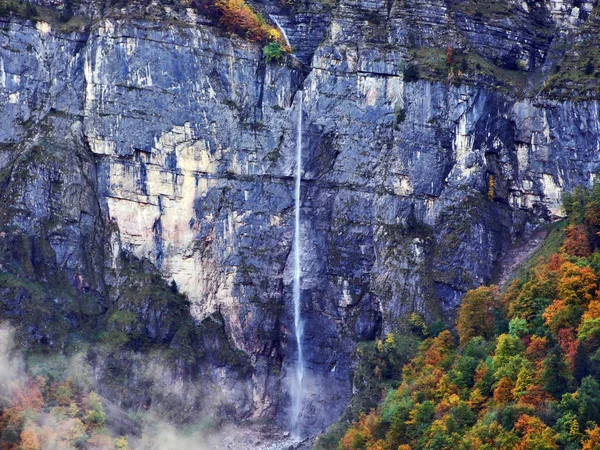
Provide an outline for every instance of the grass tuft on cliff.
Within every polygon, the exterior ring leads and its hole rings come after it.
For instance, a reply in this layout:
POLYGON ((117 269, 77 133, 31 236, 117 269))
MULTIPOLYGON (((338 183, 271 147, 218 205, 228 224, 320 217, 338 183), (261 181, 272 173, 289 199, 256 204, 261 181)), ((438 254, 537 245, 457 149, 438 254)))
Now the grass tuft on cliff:
POLYGON ((553 67, 553 72, 544 83, 543 92, 548 95, 562 99, 575 100, 585 100, 600 99, 600 35, 598 31, 600 27, 600 6, 596 5, 588 19, 575 36, 573 45, 565 48, 563 56, 553 67))

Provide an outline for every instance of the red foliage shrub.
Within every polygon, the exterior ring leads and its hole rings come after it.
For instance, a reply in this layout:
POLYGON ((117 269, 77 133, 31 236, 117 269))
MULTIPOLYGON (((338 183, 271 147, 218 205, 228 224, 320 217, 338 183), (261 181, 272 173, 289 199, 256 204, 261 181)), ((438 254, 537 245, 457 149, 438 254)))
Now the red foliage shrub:
POLYGON ((586 257, 591 254, 591 250, 585 227, 582 223, 579 225, 572 225, 566 228, 566 236, 563 247, 565 252, 571 256, 586 257))
POLYGON ((559 344, 563 349, 568 358, 570 365, 571 370, 573 370, 575 366, 575 360, 577 352, 579 346, 579 342, 577 339, 576 333, 574 329, 567 328, 563 328, 558 331, 557 337, 559 344))

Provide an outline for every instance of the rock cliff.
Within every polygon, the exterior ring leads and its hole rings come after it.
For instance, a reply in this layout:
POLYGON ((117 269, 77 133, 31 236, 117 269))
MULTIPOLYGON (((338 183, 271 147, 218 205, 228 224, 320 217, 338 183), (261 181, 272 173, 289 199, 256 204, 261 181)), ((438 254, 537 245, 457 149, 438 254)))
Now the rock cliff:
POLYGON ((600 14, 596 2, 576 1, 522 2, 422 0, 256 3, 255 7, 281 25, 298 54, 279 64, 266 64, 260 47, 223 31, 214 20, 173 2, 67 2, 74 16, 65 18, 63 0, 39 0, 30 18, 10 1, 0 18, 0 233, 2 314, 23 324, 23 343, 66 349, 72 332, 100 327, 131 333, 138 323, 139 343, 155 342, 180 354, 173 364, 147 355, 144 343, 127 350, 88 354, 105 396, 127 407, 182 404, 180 421, 211 411, 232 419, 273 418, 286 427, 296 351, 293 335, 292 282, 293 199, 299 94, 303 96, 302 267, 302 309, 308 376, 303 429, 313 435, 339 417, 351 395, 354 345, 402 326, 408 313, 418 311, 431 321, 451 315, 465 290, 494 280, 503 254, 538 224, 560 215, 560 195, 578 185, 590 185, 600 168, 600 90, 598 48, 600 14), (114 382, 116 371, 130 391, 114 382))

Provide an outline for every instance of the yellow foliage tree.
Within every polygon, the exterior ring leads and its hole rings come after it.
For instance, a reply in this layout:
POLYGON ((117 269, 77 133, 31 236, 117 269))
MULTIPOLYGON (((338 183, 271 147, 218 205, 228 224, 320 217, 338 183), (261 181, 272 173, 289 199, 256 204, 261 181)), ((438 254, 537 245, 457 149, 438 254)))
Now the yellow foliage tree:
POLYGON ((586 430, 587 437, 582 443, 582 450, 600 450, 600 427, 597 425, 595 425, 594 428, 586 430))

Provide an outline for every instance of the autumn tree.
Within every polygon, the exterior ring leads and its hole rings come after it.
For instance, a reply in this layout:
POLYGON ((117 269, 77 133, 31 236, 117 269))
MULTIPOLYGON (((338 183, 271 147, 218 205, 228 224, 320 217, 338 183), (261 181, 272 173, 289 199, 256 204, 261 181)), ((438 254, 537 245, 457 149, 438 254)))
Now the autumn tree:
POLYGON ((600 450, 600 427, 596 424, 593 428, 586 430, 586 435, 587 435, 586 439, 582 441, 582 450, 600 450))
POLYGON ((548 342, 548 338, 544 337, 533 336, 529 343, 524 355, 529 361, 533 363, 537 366, 540 365, 542 361, 547 354, 548 342))
POLYGON ((479 390, 482 394, 486 396, 490 394, 494 383, 494 379, 493 372, 490 366, 491 362, 484 361, 480 361, 476 369, 474 377, 474 388, 479 390))
POLYGON ((44 399, 41 391, 38 385, 33 381, 29 381, 24 388, 20 389, 13 395, 10 407, 16 411, 21 412, 28 410, 40 410, 44 404, 44 399))
POLYGON ((284 51, 288 53, 291 49, 287 45, 280 31, 268 24, 262 16, 256 12, 243 0, 216 0, 213 5, 220 15, 220 22, 227 30, 241 34, 251 41, 276 44, 284 51))
POLYGON ((480 287, 480 288, 467 292, 462 300, 458 315, 457 326, 461 348, 475 336, 480 336, 487 340, 493 337, 495 331, 494 310, 496 308, 495 293, 495 289, 488 287, 480 287))
POLYGON ((511 450, 519 443, 519 438, 515 432, 507 430, 496 421, 486 422, 480 421, 465 434, 465 441, 469 446, 465 448, 492 450, 490 449, 511 450))
POLYGON ((552 429, 545 425, 538 417, 522 414, 515 425, 515 429, 521 437, 520 442, 513 448, 516 450, 550 450, 559 449, 556 440, 557 436, 553 433, 552 429))
POLYGON ((572 225, 566 228, 566 237, 563 246, 564 251, 569 255, 580 257, 588 257, 591 253, 591 249, 585 225, 582 224, 578 225, 572 225))
POLYGON ((342 439, 340 443, 342 449, 347 450, 356 450, 370 447, 375 441, 374 435, 378 426, 378 417, 374 410, 367 414, 362 414, 354 427, 350 428, 346 434, 342 439))
POLYGON ((543 328, 545 321, 542 315, 546 308, 554 299, 558 298, 557 288, 560 268, 564 259, 562 258, 555 258, 553 254, 548 263, 540 264, 534 268, 527 274, 523 280, 515 280, 503 295, 502 299, 510 319, 516 319, 525 320, 527 325, 526 333, 543 333, 543 328))
POLYGON ((524 365, 519 372, 515 384, 513 391, 513 398, 519 399, 527 394, 527 393, 534 384, 534 375, 533 370, 524 365))
POLYGON ((503 377, 498 383, 497 387, 494 390, 493 397, 495 402, 499 404, 506 404, 513 401, 513 397, 514 385, 513 381, 508 377, 503 377))
POLYGON ((529 365, 529 363, 523 355, 525 348, 524 344, 518 337, 507 334, 501 334, 498 338, 494 356, 492 361, 496 379, 508 377, 514 382, 523 366, 529 365))
POLYGON ((121 437, 115 440, 115 449, 118 450, 131 450, 131 448, 127 439, 125 436, 121 436, 121 437))
POLYGON ((578 339, 582 341, 597 341, 600 337, 600 300, 592 300, 589 304, 586 310, 581 317, 581 321, 578 327, 577 332, 578 339))
POLYGON ((425 341, 426 345, 424 348, 424 364, 429 365, 437 365, 447 369, 454 359, 455 341, 450 331, 445 330, 436 337, 429 340, 425 341))
POLYGON ((34 428, 28 427, 23 429, 21 433, 21 446, 23 450, 40 450, 40 442, 37 434, 34 428))
POLYGON ((587 305, 592 298, 597 287, 598 277, 589 266, 581 267, 566 260, 562 265, 560 269, 560 275, 558 287, 560 298, 568 304, 583 306, 587 305))

